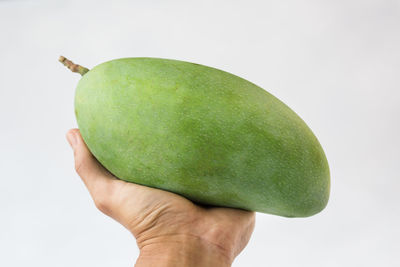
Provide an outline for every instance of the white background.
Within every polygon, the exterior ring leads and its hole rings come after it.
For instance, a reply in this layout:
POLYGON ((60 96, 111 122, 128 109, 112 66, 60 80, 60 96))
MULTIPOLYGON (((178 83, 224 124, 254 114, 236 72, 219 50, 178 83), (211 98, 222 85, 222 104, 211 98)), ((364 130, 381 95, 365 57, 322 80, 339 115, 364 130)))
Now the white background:
POLYGON ((289 219, 258 213, 256 228, 248 246, 237 259, 233 266, 257 267, 274 266, 326 267, 337 266, 400 266, 400 170, 400 0, 287 1, 283 0, 265 1, 88 1, 0 0, 0 167, 1 173, 0 196, 0 266, 132 266, 138 254, 135 241, 123 227, 96 210, 83 184, 74 172, 72 154, 65 140, 65 132, 76 125, 73 110, 74 90, 80 75, 72 74, 57 61, 60 53, 89 68, 105 61, 122 57, 162 57, 196 62, 229 71, 260 85, 285 102, 301 116, 313 130, 324 148, 331 168, 332 186, 330 203, 322 213, 306 219, 289 219))

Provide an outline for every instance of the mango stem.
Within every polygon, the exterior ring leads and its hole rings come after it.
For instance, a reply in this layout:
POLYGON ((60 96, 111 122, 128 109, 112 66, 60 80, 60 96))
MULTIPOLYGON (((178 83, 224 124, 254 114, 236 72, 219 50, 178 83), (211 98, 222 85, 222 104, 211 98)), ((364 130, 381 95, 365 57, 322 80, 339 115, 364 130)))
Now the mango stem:
POLYGON ((73 62, 62 56, 60 56, 59 59, 60 62, 67 67, 73 72, 75 72, 81 74, 82 76, 88 72, 90 70, 86 68, 77 64, 74 64, 73 62))

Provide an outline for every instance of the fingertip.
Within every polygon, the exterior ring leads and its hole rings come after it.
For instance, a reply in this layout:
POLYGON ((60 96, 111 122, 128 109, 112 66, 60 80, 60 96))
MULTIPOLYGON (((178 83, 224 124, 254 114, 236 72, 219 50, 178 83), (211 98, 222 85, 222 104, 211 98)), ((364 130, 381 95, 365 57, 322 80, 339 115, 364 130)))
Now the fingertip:
POLYGON ((79 129, 77 128, 71 128, 73 129, 69 129, 66 134, 66 136, 73 134, 75 134, 79 133, 79 129))
POLYGON ((71 129, 66 133, 66 137, 68 142, 74 150, 78 142, 78 138, 80 138, 79 131, 78 129, 71 129))

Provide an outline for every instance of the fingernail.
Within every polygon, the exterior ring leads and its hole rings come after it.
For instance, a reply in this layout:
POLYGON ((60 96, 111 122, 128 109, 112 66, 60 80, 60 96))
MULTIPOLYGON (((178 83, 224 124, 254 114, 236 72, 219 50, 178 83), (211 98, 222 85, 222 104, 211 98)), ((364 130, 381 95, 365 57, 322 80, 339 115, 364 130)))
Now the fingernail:
POLYGON ((72 148, 74 149, 77 143, 77 137, 75 133, 73 132, 68 132, 67 135, 67 140, 72 148))

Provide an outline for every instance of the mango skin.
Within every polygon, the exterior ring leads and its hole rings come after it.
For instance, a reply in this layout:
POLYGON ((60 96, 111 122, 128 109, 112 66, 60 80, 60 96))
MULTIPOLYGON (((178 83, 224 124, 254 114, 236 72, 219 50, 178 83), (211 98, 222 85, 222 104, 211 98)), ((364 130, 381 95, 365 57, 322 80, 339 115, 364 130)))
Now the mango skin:
POLYGON ((181 61, 153 58, 124 58, 103 63, 95 67, 83 76, 77 87, 75 99, 75 111, 79 127, 84 140, 92 153, 104 167, 120 179, 177 193, 199 203, 220 206, 238 208, 289 217, 306 217, 320 212, 328 202, 330 187, 330 177, 328 163, 320 143, 309 128, 296 113, 275 97, 256 85, 235 75, 210 67, 181 61))

